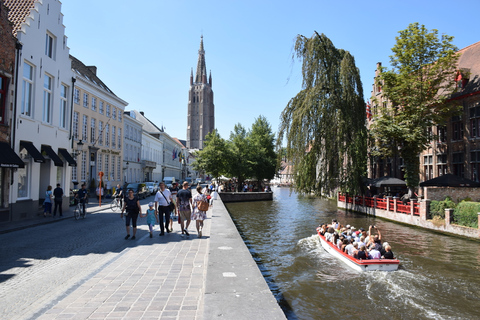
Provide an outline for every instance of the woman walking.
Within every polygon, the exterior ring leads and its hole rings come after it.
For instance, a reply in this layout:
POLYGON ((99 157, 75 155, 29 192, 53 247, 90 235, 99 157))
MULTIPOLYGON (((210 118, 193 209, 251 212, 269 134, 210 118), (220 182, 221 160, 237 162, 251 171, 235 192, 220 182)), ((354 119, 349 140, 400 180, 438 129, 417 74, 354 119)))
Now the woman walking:
POLYGON ((200 238, 202 237, 202 232, 204 224, 204 220, 206 219, 206 212, 208 209, 208 202, 207 198, 202 192, 202 188, 199 184, 196 189, 198 193, 193 197, 193 202, 194 204, 193 211, 191 219, 196 221, 196 227, 199 239, 200 238), (199 206, 200 206, 203 201, 204 203, 205 201, 207 210, 200 210, 199 206))
POLYGON ((133 190, 129 188, 128 195, 124 200, 124 205, 121 212, 121 218, 123 218, 123 214, 126 209, 126 228, 127 234, 125 238, 126 239, 130 238, 130 223, 132 223, 133 231, 133 235, 131 239, 134 240, 136 235, 137 227, 137 219, 139 214, 141 214, 141 207, 138 198, 134 194, 133 190))
POLYGON ((46 192, 44 204, 44 217, 48 216, 47 215, 47 212, 50 216, 51 215, 52 207, 52 194, 53 194, 51 185, 49 185, 46 192))

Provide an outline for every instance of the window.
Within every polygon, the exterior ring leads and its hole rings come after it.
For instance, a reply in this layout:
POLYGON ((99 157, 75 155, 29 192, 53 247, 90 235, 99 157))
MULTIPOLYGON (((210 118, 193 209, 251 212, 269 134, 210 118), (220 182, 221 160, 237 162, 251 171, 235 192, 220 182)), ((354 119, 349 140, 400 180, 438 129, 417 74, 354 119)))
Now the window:
POLYGON ((51 123, 51 121, 52 115, 51 117, 52 109, 52 91, 53 83, 52 85, 53 80, 50 76, 45 74, 44 78, 44 82, 43 103, 43 121, 47 123, 51 123))
POLYGON ((116 120, 116 109, 114 106, 112 109, 112 119, 115 120, 116 120))
POLYGON ((100 101, 99 109, 99 113, 103 115, 104 113, 104 102, 102 101, 100 101))
POLYGON ((80 96, 79 98, 80 94, 79 89, 75 88, 74 89, 74 102, 75 104, 79 104, 80 100, 80 96))
POLYGON ((118 149, 121 149, 121 144, 122 146, 121 141, 122 141, 121 128, 118 128, 118 145, 117 143, 118 149))
POLYGON ((29 163, 24 163, 24 168, 18 168, 17 171, 18 178, 17 193, 18 191, 17 197, 20 199, 24 199, 28 198, 28 181, 29 167, 29 163))
POLYGON ((447 141, 447 127, 445 126, 437 126, 437 129, 438 141, 442 143, 446 143, 447 141))
POLYGON ((24 63, 23 73, 22 92, 21 115, 32 116, 32 110, 33 80, 33 76, 34 70, 33 66, 29 65, 28 63, 24 63))
POLYGON ((424 156, 424 172, 425 180, 428 180, 433 178, 433 156, 431 155, 428 155, 424 156))
POLYGON ((83 114, 82 136, 82 140, 87 141, 87 137, 88 133, 87 130, 88 122, 88 116, 84 115, 83 114))
POLYGON ((74 112, 73 119, 73 135, 75 139, 78 139, 78 132, 79 118, 79 114, 78 112, 74 112))
POLYGON ((109 124, 106 124, 105 127, 105 146, 108 147, 110 146, 110 128, 109 124))
POLYGON ((117 160, 117 180, 119 180, 120 182, 121 178, 121 157, 118 157, 117 160))
POLYGON ((103 121, 99 121, 99 138, 98 136, 99 145, 103 145, 103 121))
POLYGON ((103 155, 104 154, 98 153, 97 158, 98 156, 98 160, 97 165, 98 171, 102 171, 102 166, 103 160, 102 162, 103 156, 103 155))
POLYGON ((464 177, 464 154, 462 153, 453 153, 452 168, 453 166, 453 174, 458 176, 460 177, 464 177))
POLYGON ((91 119, 91 133, 90 142, 94 144, 95 144, 96 140, 95 142, 96 136, 96 119, 92 118, 91 119))
POLYGON ((89 97, 88 93, 84 93, 83 96, 83 105, 85 108, 89 108, 89 97))
POLYGON ((107 104, 106 107, 106 116, 109 117, 110 117, 110 105, 107 104))
POLYGON ((82 151, 81 156, 82 156, 81 163, 81 181, 86 181, 86 177, 87 163, 87 153, 86 151, 82 151))
POLYGON ((477 104, 469 108, 470 128, 470 137, 473 138, 480 137, 480 106, 477 104))
POLYGON ((115 171, 116 173, 115 169, 116 161, 114 160, 116 160, 114 155, 112 155, 112 169, 110 173, 110 180, 115 180, 115 171))
POLYGON ((78 167, 74 166, 73 168, 72 166, 72 181, 78 182, 77 173, 78 167))
POLYGON ((67 128, 68 122, 68 116, 67 118, 68 112, 68 106, 67 102, 68 92, 68 87, 62 84, 60 88, 60 119, 59 126, 62 128, 67 128))
POLYGON ((109 156, 107 153, 105 156, 105 164, 104 168, 105 166, 104 175, 105 177, 109 177, 109 156))
POLYGON ((118 110, 118 121, 121 122, 122 122, 122 110, 118 110))
POLYGON ((55 37, 49 33, 46 34, 45 51, 45 55, 49 57, 50 58, 55 59, 55 37))
POLYGON ((111 143, 112 148, 116 148, 116 127, 114 126, 112 126, 112 145, 111 143))
POLYGON ((470 158, 471 176, 471 180, 479 182, 480 168, 480 151, 475 150, 470 152, 470 158))
POLYGON ((454 116, 456 117, 452 117, 452 140, 455 141, 462 140, 463 138, 463 123, 460 117, 458 116, 454 116))
POLYGON ((97 99, 94 97, 92 97, 91 104, 91 110, 96 111, 96 103, 97 99))
POLYGON ((7 92, 8 82, 8 78, 0 76, 0 123, 5 123, 6 121, 5 117, 6 109, 6 102, 7 92))

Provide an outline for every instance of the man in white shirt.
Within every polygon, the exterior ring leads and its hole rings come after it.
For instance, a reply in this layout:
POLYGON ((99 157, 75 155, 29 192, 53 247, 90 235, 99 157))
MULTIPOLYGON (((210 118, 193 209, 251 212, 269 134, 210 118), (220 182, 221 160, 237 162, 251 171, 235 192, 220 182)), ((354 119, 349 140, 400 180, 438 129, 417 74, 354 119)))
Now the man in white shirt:
POLYGON ((161 230, 160 236, 164 236, 164 231, 166 227, 168 233, 170 233, 169 227, 170 213, 169 205, 172 200, 172 198, 170 190, 166 189, 163 180, 159 185, 160 189, 155 196, 155 214, 157 215, 161 230))

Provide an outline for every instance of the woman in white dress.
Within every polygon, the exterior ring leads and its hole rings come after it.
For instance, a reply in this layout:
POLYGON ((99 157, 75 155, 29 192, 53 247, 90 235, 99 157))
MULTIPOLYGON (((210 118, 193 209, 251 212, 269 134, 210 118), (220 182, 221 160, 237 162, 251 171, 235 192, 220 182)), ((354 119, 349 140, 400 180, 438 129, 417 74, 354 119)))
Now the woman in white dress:
POLYGON ((204 211, 200 210, 199 207, 200 202, 207 202, 207 209, 208 207, 208 202, 207 198, 202 192, 202 188, 199 184, 196 189, 198 193, 193 197, 193 210, 192 214, 191 219, 196 221, 196 228, 198 233, 198 237, 200 238, 202 237, 203 223, 207 216, 206 214, 206 210, 204 211))

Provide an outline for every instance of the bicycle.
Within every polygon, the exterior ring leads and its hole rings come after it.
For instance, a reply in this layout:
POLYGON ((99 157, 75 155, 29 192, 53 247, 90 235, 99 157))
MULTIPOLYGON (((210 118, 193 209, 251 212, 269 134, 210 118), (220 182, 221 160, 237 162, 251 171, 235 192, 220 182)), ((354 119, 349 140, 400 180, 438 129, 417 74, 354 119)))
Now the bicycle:
POLYGON ((120 203, 121 199, 115 197, 110 204, 110 207, 112 211, 116 212, 117 210, 121 210, 121 206, 120 203))
POLYGON ((74 209, 74 214, 75 220, 77 220, 81 217, 79 216, 82 216, 84 220, 86 217, 86 209, 84 213, 83 211, 83 207, 81 202, 79 201, 77 201, 77 204, 75 208, 74 209))

